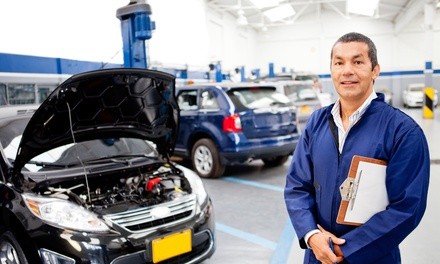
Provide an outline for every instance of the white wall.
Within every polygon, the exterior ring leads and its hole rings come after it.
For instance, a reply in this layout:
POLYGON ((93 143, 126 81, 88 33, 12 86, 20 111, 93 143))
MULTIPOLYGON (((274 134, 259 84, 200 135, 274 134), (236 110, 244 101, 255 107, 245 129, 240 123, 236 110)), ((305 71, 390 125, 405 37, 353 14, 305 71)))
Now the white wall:
POLYGON ((331 48, 337 38, 350 31, 356 31, 367 35, 375 42, 378 52, 379 62, 383 71, 410 70, 424 70, 425 60, 432 60, 434 68, 440 68, 440 49, 436 48, 440 46, 440 21, 437 17, 433 34, 433 43, 428 45, 425 41, 426 34, 423 29, 423 16, 415 20, 398 34, 394 34, 393 24, 388 22, 360 19, 347 20, 341 17, 324 14, 320 17, 310 17, 310 21, 305 21, 286 27, 272 28, 268 31, 258 36, 258 63, 262 69, 266 69, 269 62, 274 62, 277 69, 283 66, 299 71, 311 71, 321 74, 329 74, 330 53, 331 48), (428 53, 427 47, 432 47, 428 53))

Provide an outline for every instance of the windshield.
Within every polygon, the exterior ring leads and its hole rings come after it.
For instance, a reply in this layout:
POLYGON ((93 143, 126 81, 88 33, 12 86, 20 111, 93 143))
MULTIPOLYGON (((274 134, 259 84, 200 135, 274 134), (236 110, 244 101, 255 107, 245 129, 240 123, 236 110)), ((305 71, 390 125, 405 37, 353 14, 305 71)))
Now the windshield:
POLYGON ((317 94, 313 88, 313 87, 309 85, 299 84, 286 84, 284 87, 285 94, 294 102, 302 101, 317 100, 318 100, 317 94))
POLYGON ((409 90, 411 92, 421 92, 423 91, 423 87, 421 86, 413 86, 415 87, 410 87, 409 90))
MULTIPOLYGON (((101 139, 80 142, 75 144, 69 144, 52 149, 41 154, 35 157, 25 165, 26 169, 32 172, 36 172, 44 168, 55 167, 78 166, 82 163, 86 163, 90 161, 115 157, 119 158, 125 156, 129 158, 135 156, 158 157, 158 155, 151 143, 142 139, 130 138, 105 138, 101 139)), ((5 155, 12 164, 14 162, 25 125, 29 119, 19 119, 6 122, 0 124, 0 141, 5 155)))
POLYGON ((234 103, 237 109, 254 109, 270 107, 279 106, 290 106, 291 104, 289 99, 284 95, 280 93, 276 92, 275 87, 251 87, 249 88, 245 88, 233 89, 227 92, 228 96, 234 103))

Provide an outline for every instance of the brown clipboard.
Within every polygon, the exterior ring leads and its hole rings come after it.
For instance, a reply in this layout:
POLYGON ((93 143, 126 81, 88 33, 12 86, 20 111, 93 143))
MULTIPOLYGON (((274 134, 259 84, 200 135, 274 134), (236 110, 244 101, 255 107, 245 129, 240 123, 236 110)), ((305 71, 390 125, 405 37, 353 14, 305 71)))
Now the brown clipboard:
MULTIPOLYGON (((355 200, 361 177, 362 171, 359 172, 358 170, 360 162, 365 162, 370 164, 383 165, 386 169, 387 162, 383 160, 360 156, 358 155, 354 155, 351 163, 347 178, 340 187, 340 193, 342 198, 339 209, 336 222, 339 224, 342 224, 358 226, 362 225, 364 222, 360 221, 352 221, 346 220, 347 212, 349 209, 350 201, 352 201, 352 205, 354 205, 355 200), (359 177, 355 176, 359 175, 359 177)), ((383 184, 383 188, 386 193, 385 181, 383 184)), ((368 175, 363 175, 364 177, 368 177, 368 175)), ((384 173, 383 178, 384 176, 384 180, 386 176, 384 173)), ((381 168, 381 172, 385 169, 381 168)))

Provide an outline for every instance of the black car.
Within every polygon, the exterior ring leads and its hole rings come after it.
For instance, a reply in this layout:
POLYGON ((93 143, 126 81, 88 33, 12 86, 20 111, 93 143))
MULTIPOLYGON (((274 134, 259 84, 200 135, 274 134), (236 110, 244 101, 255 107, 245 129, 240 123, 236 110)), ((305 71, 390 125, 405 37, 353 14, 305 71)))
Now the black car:
POLYGON ((41 104, 34 114, 14 114, 0 109, 0 139, 1 169, 0 192, 1 211, 0 224, 0 263, 110 263, 114 264, 131 263, 198 263, 210 257, 215 251, 214 217, 212 203, 199 177, 193 171, 169 161, 176 140, 179 113, 174 94, 175 80, 173 76, 165 73, 140 69, 107 69, 75 75, 64 82, 41 104))

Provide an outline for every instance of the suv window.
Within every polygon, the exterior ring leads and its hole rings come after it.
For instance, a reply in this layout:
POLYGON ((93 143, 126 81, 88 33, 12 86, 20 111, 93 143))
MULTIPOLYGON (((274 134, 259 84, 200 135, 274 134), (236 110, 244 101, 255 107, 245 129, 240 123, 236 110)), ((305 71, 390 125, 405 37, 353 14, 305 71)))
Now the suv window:
POLYGON ((180 110, 185 111, 192 110, 196 110, 197 108, 197 90, 192 90, 188 91, 182 91, 178 96, 177 100, 180 110))
POLYGON ((228 90, 227 94, 238 110, 239 109, 253 109, 269 107, 276 105, 280 105, 285 106, 290 105, 289 99, 284 95, 280 93, 276 92, 275 88, 269 87, 253 87, 249 88, 239 88, 228 90))
POLYGON ((201 109, 219 109, 219 107, 216 99, 213 95, 211 91, 203 91, 201 94, 201 109))

